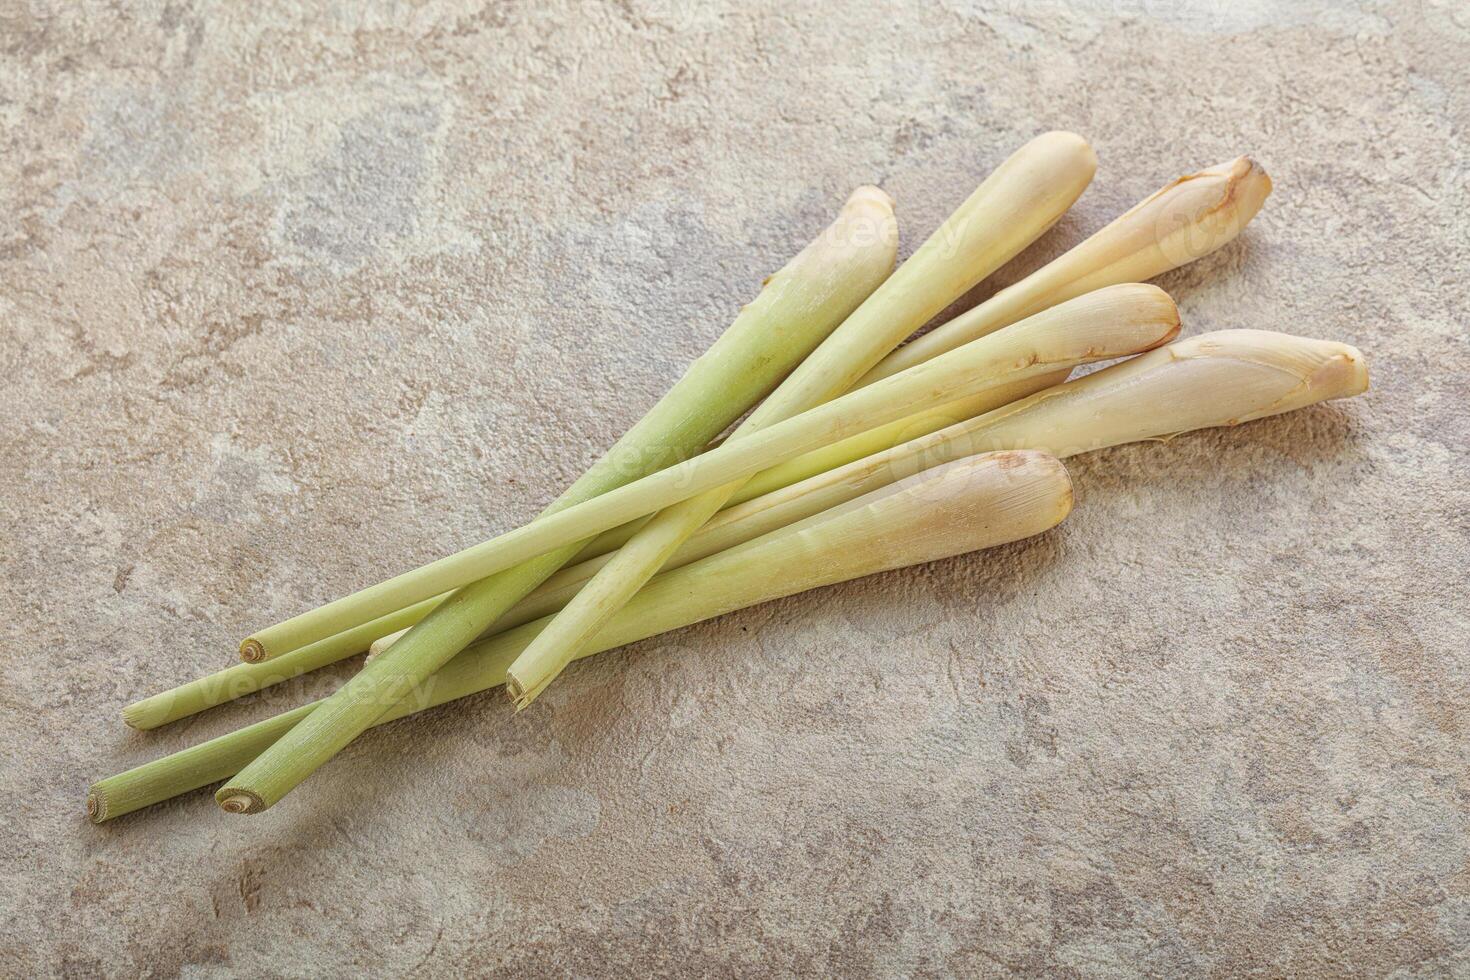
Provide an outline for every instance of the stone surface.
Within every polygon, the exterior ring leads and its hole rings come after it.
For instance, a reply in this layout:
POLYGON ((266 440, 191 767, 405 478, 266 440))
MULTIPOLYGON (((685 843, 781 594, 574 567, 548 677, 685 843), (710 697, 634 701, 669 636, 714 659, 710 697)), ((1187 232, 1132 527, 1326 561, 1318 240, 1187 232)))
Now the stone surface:
POLYGON ((8 748, 0 772, 0 972, 73 975, 594 974, 1464 975, 1470 968, 1470 712, 1465 271, 1470 265, 1470 13, 1457 2, 949 2, 944 4, 685 3, 71 4, 18 1, 0 5, 0 554, 0 728, 8 748), (1354 403, 1074 460, 1080 506, 1065 527, 1031 542, 770 604, 580 664, 521 717, 487 695, 370 733, 268 815, 232 820, 200 792, 99 828, 81 813, 88 782, 326 691, 345 674, 332 671, 150 736, 126 732, 117 713, 129 699, 229 663, 242 633, 525 520, 646 408, 858 182, 877 181, 898 199, 905 252, 1024 138, 1056 126, 1087 134, 1102 161, 1095 184, 1057 228, 995 279, 1009 283, 1177 174, 1250 151, 1272 172, 1277 191, 1242 240, 1160 282, 1180 300, 1187 331, 1260 326, 1356 342, 1371 358, 1374 390, 1354 403))

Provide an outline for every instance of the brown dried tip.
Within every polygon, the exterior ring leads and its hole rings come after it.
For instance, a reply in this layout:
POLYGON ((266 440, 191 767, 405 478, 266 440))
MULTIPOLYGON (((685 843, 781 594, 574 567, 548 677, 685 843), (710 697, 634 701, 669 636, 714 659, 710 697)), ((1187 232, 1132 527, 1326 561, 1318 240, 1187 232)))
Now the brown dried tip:
POLYGON ((1211 168, 1203 173, 1223 173, 1228 179, 1226 195, 1221 204, 1222 209, 1228 207, 1233 201, 1235 208, 1235 220, 1239 227, 1244 227, 1259 210, 1273 189, 1272 181, 1263 167, 1250 156, 1243 155, 1230 162, 1211 168))
POLYGON ((107 810, 105 801, 94 793, 88 793, 86 800, 86 809, 89 819, 95 823, 102 823, 106 818, 107 810))

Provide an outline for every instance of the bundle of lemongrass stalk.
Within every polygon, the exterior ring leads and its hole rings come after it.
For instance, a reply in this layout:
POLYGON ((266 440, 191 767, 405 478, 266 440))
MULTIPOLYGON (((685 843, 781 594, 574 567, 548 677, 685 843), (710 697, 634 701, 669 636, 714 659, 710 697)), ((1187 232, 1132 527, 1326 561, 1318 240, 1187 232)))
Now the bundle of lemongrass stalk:
POLYGON ((719 339, 616 445, 530 524, 255 633, 241 644, 242 663, 137 702, 123 711, 129 725, 149 730, 370 649, 362 669, 331 696, 93 784, 86 805, 99 822, 223 779, 215 798, 227 812, 254 813, 273 805, 366 728, 501 684, 522 708, 540 694, 570 661, 776 597, 1029 537, 1060 523, 1072 506, 1071 486, 1060 457, 1256 419, 1367 389, 1364 358, 1348 345, 1258 330, 1229 330, 1178 341, 1178 310, 1165 292, 1140 282, 1201 257, 1235 238, 1271 192, 1266 174, 1246 157, 1176 180, 1035 273, 900 348, 904 340, 1040 236, 1083 193, 1096 167, 1089 144, 1072 133, 1040 135, 1011 156, 895 271, 896 225, 889 197, 872 186, 855 191, 831 225, 767 282, 719 339), (1127 358, 1069 382, 1073 367, 1127 358))

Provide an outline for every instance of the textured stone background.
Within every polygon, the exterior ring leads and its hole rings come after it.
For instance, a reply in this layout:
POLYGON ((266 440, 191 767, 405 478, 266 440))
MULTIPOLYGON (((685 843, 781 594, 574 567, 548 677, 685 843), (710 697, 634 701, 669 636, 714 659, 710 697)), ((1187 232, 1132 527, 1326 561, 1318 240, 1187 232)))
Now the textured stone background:
POLYGON ((74 4, 0 3, 0 554, 2 971, 173 975, 469 972, 589 973, 1445 975, 1470 972, 1470 847, 1466 315, 1470 11, 1456 2, 1073 2, 850 5, 766 0, 688 10, 680 3, 74 4), (878 181, 898 200, 905 253, 1013 147, 1053 126, 1087 134, 1102 161, 1095 184, 1058 228, 995 279, 1009 283, 1177 174, 1251 151, 1273 174, 1277 191, 1241 241, 1161 282, 1179 298, 1188 332, 1247 325, 1350 340, 1368 352, 1375 388, 1354 403, 1075 460, 1080 505, 1066 526, 1036 541, 775 603, 581 664, 521 718, 489 695, 371 733, 270 814, 231 820, 202 792, 100 828, 81 812, 87 782, 328 690, 332 673, 147 737, 123 729, 117 711, 128 699, 229 663, 242 633, 525 520, 648 406, 858 182, 878 181))

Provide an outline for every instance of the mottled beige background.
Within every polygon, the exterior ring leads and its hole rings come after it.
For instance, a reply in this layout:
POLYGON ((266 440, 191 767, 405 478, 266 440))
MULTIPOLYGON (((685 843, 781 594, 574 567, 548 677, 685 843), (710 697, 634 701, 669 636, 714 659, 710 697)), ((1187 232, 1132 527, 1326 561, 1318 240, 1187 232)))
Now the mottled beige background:
POLYGON ((1470 971, 1470 828, 1466 323, 1470 10, 1456 2, 793 3, 771 0, 688 9, 683 3, 0 3, 0 554, 2 972, 173 976, 375 974, 1235 975, 1464 975, 1470 971), (117 711, 131 698, 229 663, 244 632, 526 520, 651 403, 858 182, 877 181, 898 199, 905 253, 1014 146, 1052 126, 1087 134, 1102 161, 1095 184, 1057 229, 996 279, 1008 283, 1178 174, 1250 151, 1274 174, 1277 192, 1241 241, 1162 282, 1179 299, 1188 332, 1249 325, 1353 341, 1369 354, 1375 388, 1357 402, 1077 460, 1078 511, 1044 539, 749 610, 577 666, 521 718, 489 695, 369 734, 270 814, 232 820, 201 792, 99 829, 81 811, 87 782, 330 689, 335 673, 146 737, 124 730, 117 711))

